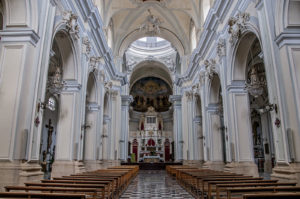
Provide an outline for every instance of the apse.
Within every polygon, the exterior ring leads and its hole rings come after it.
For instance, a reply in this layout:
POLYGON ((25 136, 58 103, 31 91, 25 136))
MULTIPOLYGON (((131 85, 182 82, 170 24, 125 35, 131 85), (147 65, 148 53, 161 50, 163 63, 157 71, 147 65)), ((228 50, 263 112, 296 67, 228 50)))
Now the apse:
POLYGON ((154 107, 155 111, 160 112, 168 111, 171 105, 172 104, 168 101, 170 94, 171 96, 171 89, 167 83, 163 80, 159 78, 155 77, 146 77, 137 81, 133 86, 130 93, 133 97, 134 101, 130 104, 133 108, 133 110, 143 112, 147 111, 150 106, 154 107))

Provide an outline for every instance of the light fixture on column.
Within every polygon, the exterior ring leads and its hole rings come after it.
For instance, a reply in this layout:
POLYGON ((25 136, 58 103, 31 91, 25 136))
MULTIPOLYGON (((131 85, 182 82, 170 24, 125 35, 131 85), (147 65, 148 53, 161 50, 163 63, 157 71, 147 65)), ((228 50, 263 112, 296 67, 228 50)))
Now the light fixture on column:
POLYGON ((276 114, 278 111, 278 109, 277 104, 267 104, 267 105, 261 108, 257 109, 255 109, 257 112, 261 114, 275 110, 276 114))
POLYGON ((50 98, 49 96, 47 103, 43 102, 39 102, 38 105, 38 111, 37 111, 38 113, 40 109, 46 109, 46 108, 52 111, 55 111, 56 109, 56 100, 52 95, 50 98))
POLYGON ((91 125, 86 123, 84 124, 82 124, 81 127, 82 130, 87 130, 85 129, 91 128, 91 125))

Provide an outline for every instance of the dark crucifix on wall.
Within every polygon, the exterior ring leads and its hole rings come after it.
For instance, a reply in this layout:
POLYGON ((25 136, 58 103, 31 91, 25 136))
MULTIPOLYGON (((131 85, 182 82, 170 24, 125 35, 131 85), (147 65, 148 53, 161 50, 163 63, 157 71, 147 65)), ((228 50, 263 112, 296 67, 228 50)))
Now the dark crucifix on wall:
POLYGON ((47 128, 48 128, 48 132, 47 145, 47 153, 49 153, 52 143, 52 135, 54 128, 52 125, 52 123, 51 119, 49 119, 49 123, 44 126, 47 128))

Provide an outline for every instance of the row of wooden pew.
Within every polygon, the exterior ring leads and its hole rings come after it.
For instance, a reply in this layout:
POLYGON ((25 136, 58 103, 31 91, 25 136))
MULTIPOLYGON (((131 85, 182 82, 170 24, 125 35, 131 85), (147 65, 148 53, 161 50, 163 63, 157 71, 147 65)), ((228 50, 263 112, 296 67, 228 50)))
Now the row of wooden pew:
POLYGON ((119 197, 129 184, 132 179, 136 176, 139 170, 139 166, 117 166, 104 169, 98 170, 90 172, 86 172, 72 175, 53 178, 52 180, 41 180, 41 182, 29 182, 22 186, 6 186, 5 188, 6 192, 0 192, 0 198, 46 198, 50 199, 57 198, 70 198, 74 199, 97 198, 119 198, 119 197))
POLYGON ((265 180, 262 178, 249 176, 233 173, 213 170, 182 165, 183 166, 167 166, 166 169, 169 174, 176 178, 179 184, 192 194, 195 198, 210 199, 241 199, 239 198, 247 199, 270 198, 275 199, 279 199, 300 198, 300 187, 295 185, 296 183, 279 182, 276 180, 265 180))

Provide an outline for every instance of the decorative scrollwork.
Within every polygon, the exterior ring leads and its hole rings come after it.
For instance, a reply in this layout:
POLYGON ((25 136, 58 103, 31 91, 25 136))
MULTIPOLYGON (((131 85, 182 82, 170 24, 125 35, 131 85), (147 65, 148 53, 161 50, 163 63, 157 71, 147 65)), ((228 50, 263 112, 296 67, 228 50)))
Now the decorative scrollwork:
POLYGON ((75 39, 79 39, 79 28, 77 20, 78 20, 78 16, 72 13, 72 11, 65 11, 63 14, 63 19, 66 24, 67 30, 70 35, 74 35, 75 39))
POLYGON ((247 23, 250 19, 250 17, 249 13, 245 13, 239 12, 235 17, 231 17, 228 22, 229 28, 228 32, 232 35, 231 36, 229 41, 232 45, 240 38, 242 31, 245 29, 246 25, 246 21, 247 23))

